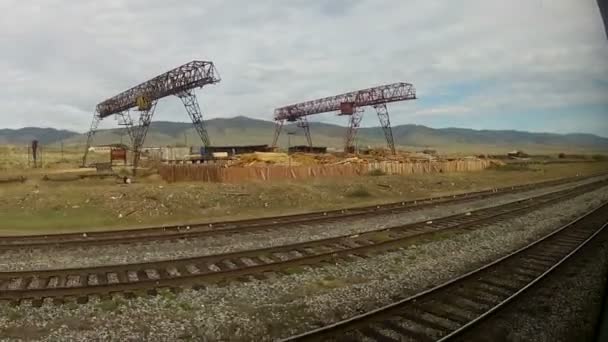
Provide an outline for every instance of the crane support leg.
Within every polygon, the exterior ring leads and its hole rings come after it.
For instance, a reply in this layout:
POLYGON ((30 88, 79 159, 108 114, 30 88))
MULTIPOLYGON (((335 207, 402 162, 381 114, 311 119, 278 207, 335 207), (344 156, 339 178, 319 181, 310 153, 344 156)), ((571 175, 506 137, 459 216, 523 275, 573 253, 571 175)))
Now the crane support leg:
POLYGON ((307 119, 304 115, 303 117, 298 118, 298 124, 297 122, 298 127, 300 127, 304 129, 305 134, 307 141, 309 147, 312 148, 313 146, 311 137, 309 124, 307 119))
POLYGON ((125 126, 126 130, 128 134, 132 145, 133 145, 134 141, 134 132, 133 130, 134 126, 133 121, 128 110, 116 114, 116 115, 119 119, 119 125, 124 126, 125 126))
POLYGON ((87 139, 84 153, 83 158, 82 166, 85 167, 89 149, 91 146, 93 138, 96 132, 98 126, 101 119, 98 113, 96 112, 95 111, 94 115, 90 128, 87 134, 87 139))
POLYGON ((204 124, 203 117, 201 112, 200 107, 195 94, 192 90, 187 90, 176 95, 181 99, 187 112, 191 119, 196 130, 200 137, 202 142, 205 147, 209 147, 210 143, 207 131, 204 124))
POLYGON ((139 121, 137 127, 132 127, 133 137, 133 144, 132 148, 133 152, 133 175, 136 175, 136 172, 140 157, 142 147, 153 116, 157 101, 153 101, 148 109, 140 112, 139 121))
POLYGON ((376 109, 378 117, 386 139, 388 147, 393 155, 396 154, 393 135, 388 111, 385 103, 377 105, 373 106, 376 109))
POLYGON ((271 147, 276 148, 278 141, 284 122, 284 120, 276 120, 275 123, 275 128, 274 135, 271 147))
POLYGON ((347 153, 354 153, 354 143, 359 126, 363 116, 363 110, 356 110, 351 116, 350 114, 349 125, 347 131, 345 142, 345 146, 344 151, 347 153))

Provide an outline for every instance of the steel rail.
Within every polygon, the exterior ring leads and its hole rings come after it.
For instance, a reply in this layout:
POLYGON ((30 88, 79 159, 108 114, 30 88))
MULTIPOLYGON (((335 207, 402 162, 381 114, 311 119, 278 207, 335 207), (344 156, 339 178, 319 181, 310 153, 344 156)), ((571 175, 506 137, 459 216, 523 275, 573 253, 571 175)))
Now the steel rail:
POLYGON ((477 210, 466 214, 453 215, 430 222, 422 222, 356 234, 261 249, 198 257, 142 263, 67 269, 12 272, 0 272, 0 300, 18 303, 25 299, 31 299, 36 303, 41 304, 44 298, 56 298, 75 297, 82 301, 86 301, 90 295, 104 295, 115 292, 122 292, 130 295, 137 291, 153 291, 157 288, 199 287, 206 283, 251 276, 262 276, 266 272, 280 272, 291 267, 312 266, 334 261, 368 257, 366 253, 398 248, 412 239, 447 230, 463 230, 478 229, 489 223, 503 220, 595 189, 600 186, 608 186, 608 179, 576 187, 494 207, 477 210), (378 234, 383 235, 378 240, 378 234))
POLYGON ((338 336, 364 335, 370 340, 394 341, 398 340, 395 336, 415 341, 447 341, 459 336, 499 310, 543 279, 589 243, 608 226, 608 202, 599 206, 537 240, 488 264, 429 289, 390 304, 330 325, 286 338, 280 341, 319 341, 338 336), (474 318, 469 319, 462 313, 468 310, 474 318), (504 296, 495 302, 486 298, 504 296), (508 281, 520 282, 524 283, 519 287, 508 281), (476 315, 475 309, 483 311, 476 315), (483 294, 477 298, 475 294, 483 294), (531 279, 525 279, 527 274, 531 279), (471 292, 465 292, 469 288, 471 292))
MULTIPOLYGON (((608 223, 605 223, 596 231, 583 242, 544 272, 513 294, 492 308, 468 323, 444 337, 439 340, 439 342, 443 342, 452 340, 470 330, 481 323, 482 321, 486 320, 495 313, 517 298, 521 297, 522 294, 527 291, 539 282, 555 271, 560 266, 568 260, 591 241, 607 227, 608 223)), ((561 232, 560 229, 553 234, 561 232)), ((565 229, 569 227, 564 227, 561 229, 565 229)))
POLYGON ((435 197, 363 207, 357 207, 319 212, 233 221, 196 223, 110 231, 93 231, 73 233, 15 236, 0 236, 0 251, 14 249, 59 246, 80 246, 125 243, 141 243, 145 242, 225 235, 272 229, 286 229, 295 224, 321 223, 394 213, 402 213, 439 205, 443 205, 467 202, 497 196, 568 184, 604 176, 606 174, 595 174, 590 176, 580 177, 573 177, 480 191, 435 197))

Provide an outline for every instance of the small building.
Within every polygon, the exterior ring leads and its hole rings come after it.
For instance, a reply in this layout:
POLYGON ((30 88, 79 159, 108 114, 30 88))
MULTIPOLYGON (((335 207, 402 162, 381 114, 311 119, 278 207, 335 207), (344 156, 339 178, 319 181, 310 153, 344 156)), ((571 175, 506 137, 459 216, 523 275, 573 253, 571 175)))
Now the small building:
POLYGON ((120 144, 114 144, 114 145, 110 147, 110 165, 114 165, 115 160, 116 161, 120 161, 124 164, 122 165, 127 165, 127 151, 128 149, 126 145, 120 144))
POLYGON ((146 147, 142 149, 143 156, 147 157, 150 160, 166 161, 177 160, 185 160, 189 159, 190 155, 190 148, 186 147, 146 147))
POLYGON ((88 149, 89 152, 100 153, 106 153, 111 151, 111 145, 100 145, 96 146, 90 146, 88 149))

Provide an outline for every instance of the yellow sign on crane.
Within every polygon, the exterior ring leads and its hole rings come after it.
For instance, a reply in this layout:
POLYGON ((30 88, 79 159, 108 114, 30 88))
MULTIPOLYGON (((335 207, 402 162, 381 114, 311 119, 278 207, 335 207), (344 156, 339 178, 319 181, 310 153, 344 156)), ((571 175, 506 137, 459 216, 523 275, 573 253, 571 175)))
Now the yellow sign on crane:
POLYGON ((138 96, 136 100, 137 106, 139 111, 145 111, 150 110, 151 106, 151 102, 149 98, 143 95, 142 96, 138 96))

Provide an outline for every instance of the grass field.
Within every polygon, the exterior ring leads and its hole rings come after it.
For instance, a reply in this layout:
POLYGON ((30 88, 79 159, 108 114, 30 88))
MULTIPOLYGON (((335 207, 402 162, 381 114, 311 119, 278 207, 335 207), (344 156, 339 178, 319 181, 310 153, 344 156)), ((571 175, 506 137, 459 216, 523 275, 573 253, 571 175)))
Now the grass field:
MULTIPOLYGON (((33 168, 34 164, 31 156, 26 146, 4 145, 0 145, 0 176, 5 175, 21 175, 45 173, 51 170, 61 170, 77 168, 82 164, 83 148, 75 147, 67 147, 62 150, 61 148, 41 147, 38 160, 38 169, 33 168)), ((88 158, 89 162, 109 162, 109 154, 90 153, 88 158)))
POLYGON ((122 227, 237 219, 261 216, 267 216, 395 201, 490 188, 563 177, 588 174, 608 170, 608 162, 563 164, 531 165, 517 168, 507 167, 472 173, 435 174, 400 176, 369 176, 346 179, 317 179, 310 181, 236 184, 198 183, 166 184, 155 175, 140 178, 137 183, 126 185, 113 178, 103 179, 84 179, 72 181, 45 181, 32 177, 24 183, 0 184, 0 235, 47 233, 107 229, 118 229, 122 227))

